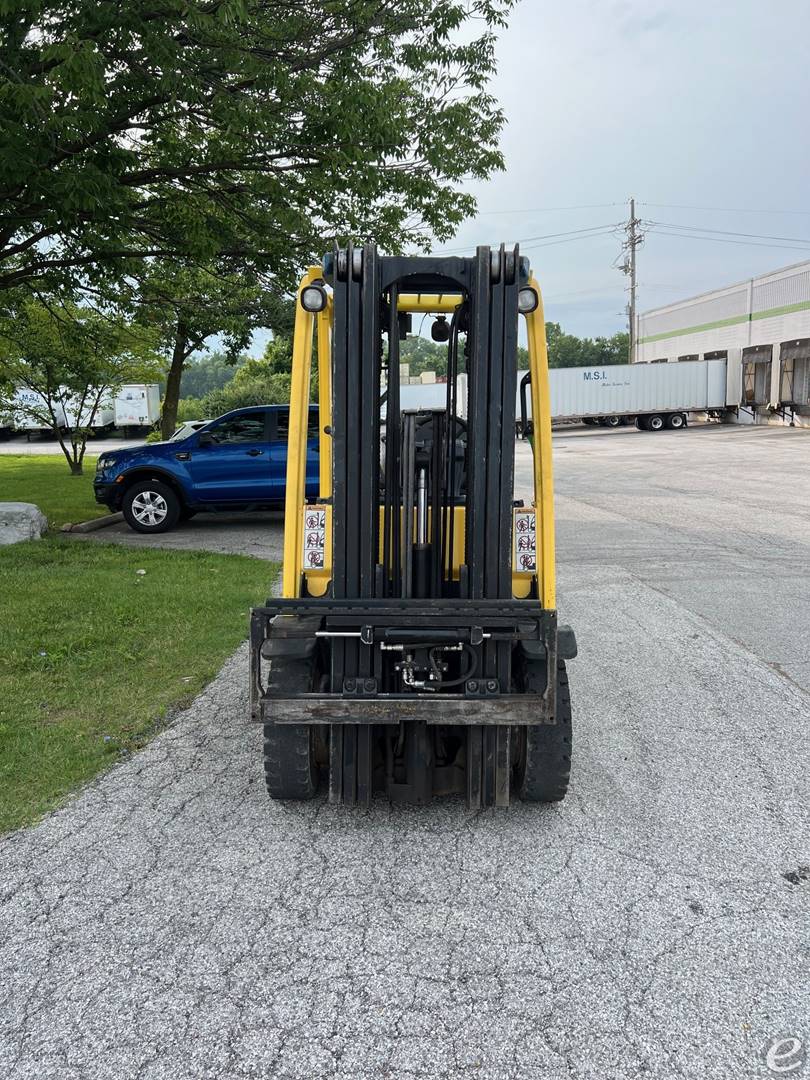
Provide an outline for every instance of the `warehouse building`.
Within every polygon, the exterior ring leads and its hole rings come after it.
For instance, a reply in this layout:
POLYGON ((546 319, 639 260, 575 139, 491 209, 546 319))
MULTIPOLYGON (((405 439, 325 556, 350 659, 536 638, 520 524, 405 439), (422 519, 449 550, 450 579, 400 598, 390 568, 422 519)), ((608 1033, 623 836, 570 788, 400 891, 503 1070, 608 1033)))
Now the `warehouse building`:
POLYGON ((810 262, 806 262, 640 314, 637 320, 634 362, 642 363, 667 362, 700 359, 727 359, 730 371, 739 369, 742 382, 737 420, 742 423, 785 423, 810 427, 810 262))

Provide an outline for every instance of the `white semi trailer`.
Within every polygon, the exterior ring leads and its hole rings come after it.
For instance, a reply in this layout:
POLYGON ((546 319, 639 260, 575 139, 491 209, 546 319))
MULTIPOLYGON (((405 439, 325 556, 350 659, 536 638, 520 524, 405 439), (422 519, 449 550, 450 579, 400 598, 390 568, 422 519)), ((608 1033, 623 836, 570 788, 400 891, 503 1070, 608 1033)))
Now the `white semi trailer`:
MULTIPOLYGON (((549 374, 552 419, 556 421, 581 420, 587 423, 603 423, 613 427, 632 422, 643 430, 679 429, 685 426, 690 413, 721 413, 740 406, 742 398, 741 350, 731 350, 725 359, 689 361, 667 364, 655 363, 584 368, 552 369, 549 374)), ((441 407, 446 400, 447 384, 401 386, 401 406, 408 409, 441 407)), ((531 422, 531 397, 524 373, 519 372, 516 409, 519 433, 531 422)), ((459 392, 459 400, 465 400, 466 394, 459 392)), ((467 378, 462 372, 459 381, 467 378)))
POLYGON ((114 410, 112 400, 105 400, 100 403, 90 423, 91 404, 86 403, 82 406, 80 398, 63 387, 52 401, 53 415, 44 396, 36 391, 26 388, 17 388, 11 403, 14 430, 25 432, 29 438, 33 434, 52 431, 55 422, 61 430, 71 430, 79 426, 85 426, 94 431, 105 431, 113 428, 114 410))
POLYGON ((113 429, 115 414, 112 398, 108 398, 100 402, 91 419, 92 403, 85 403, 83 407, 80 398, 74 395, 66 394, 64 398, 64 408, 67 430, 73 430, 80 427, 86 427, 92 431, 107 432, 113 429))
MULTIPOLYGON (((45 432, 51 430, 52 424, 51 415, 45 398, 36 391, 26 388, 19 388, 15 391, 11 404, 12 422, 15 430, 25 432, 30 439, 31 434, 45 432)), ((56 422, 60 428, 66 428, 67 424, 64 407, 59 403, 54 403, 54 409, 56 422)))
POLYGON ((689 413, 723 411, 730 405, 739 405, 740 393, 731 389, 734 400, 729 401, 729 381, 726 360, 702 360, 668 364, 627 364, 602 367, 553 369, 550 373, 551 411, 554 420, 580 420, 614 426, 632 422, 644 430, 678 429, 686 426, 689 413))

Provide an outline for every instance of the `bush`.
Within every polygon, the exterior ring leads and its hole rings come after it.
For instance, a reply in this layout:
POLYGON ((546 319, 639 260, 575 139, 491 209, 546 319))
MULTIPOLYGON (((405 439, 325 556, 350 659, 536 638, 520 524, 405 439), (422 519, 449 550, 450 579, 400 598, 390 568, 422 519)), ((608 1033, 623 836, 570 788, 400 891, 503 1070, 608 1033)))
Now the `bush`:
POLYGON ((204 411, 203 399, 195 397, 187 397, 179 400, 178 407, 177 420, 178 426, 182 423, 191 420, 205 419, 212 418, 213 414, 209 414, 204 411))
POLYGON ((257 405, 289 403, 290 397, 290 375, 270 375, 263 378, 252 378, 238 381, 234 379, 223 388, 210 392, 201 400, 202 416, 214 418, 233 409, 242 408, 257 405))
POLYGON ((149 444, 158 442, 162 441, 162 435, 160 431, 154 430, 149 433, 146 438, 146 443, 149 444))

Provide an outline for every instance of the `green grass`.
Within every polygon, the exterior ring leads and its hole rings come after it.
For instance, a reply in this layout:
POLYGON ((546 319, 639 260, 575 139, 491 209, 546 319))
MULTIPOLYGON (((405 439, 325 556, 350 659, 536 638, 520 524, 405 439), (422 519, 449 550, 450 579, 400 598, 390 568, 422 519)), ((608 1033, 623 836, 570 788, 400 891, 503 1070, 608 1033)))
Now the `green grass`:
POLYGON ((92 485, 97 456, 84 458, 84 475, 71 476, 64 455, 57 455, 0 455, 0 501, 18 501, 34 503, 43 511, 53 529, 69 522, 74 524, 108 513, 108 508, 95 502, 92 485))
POLYGON ((174 707, 189 702, 212 677, 247 632, 249 607, 267 597, 278 566, 249 557, 128 548, 57 537, 0 548, 0 703, 0 831, 28 824, 102 769, 142 746, 174 707))

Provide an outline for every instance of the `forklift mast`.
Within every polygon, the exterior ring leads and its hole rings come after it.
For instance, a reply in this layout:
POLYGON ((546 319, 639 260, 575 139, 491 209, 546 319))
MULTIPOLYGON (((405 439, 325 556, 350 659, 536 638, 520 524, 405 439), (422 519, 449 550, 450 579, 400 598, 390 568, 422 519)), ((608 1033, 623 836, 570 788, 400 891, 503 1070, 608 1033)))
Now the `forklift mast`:
POLYGON ((264 725, 267 786, 275 797, 308 797, 316 792, 319 772, 328 773, 330 801, 367 804, 376 789, 399 801, 423 803, 434 794, 464 793, 470 806, 508 805, 511 786, 530 799, 533 791, 564 793, 570 759, 570 713, 559 722, 567 701, 563 659, 576 654, 572 631, 556 626, 550 416, 546 343, 540 290, 518 249, 479 247, 472 258, 383 257, 371 244, 337 249, 305 275, 298 292, 292 374, 282 596, 253 611, 251 627, 251 706, 253 718, 264 725), (436 315, 435 336, 448 342, 444 407, 403 410, 400 391, 400 346, 415 315, 436 315), (530 370, 524 381, 532 400, 534 500, 528 508, 514 498, 518 321, 526 318, 530 370), (317 343, 320 493, 315 501, 304 495, 313 342, 317 343), (564 759, 553 777, 541 761, 564 727, 567 743, 550 754, 564 759), (548 774, 538 788, 538 769, 548 774))

